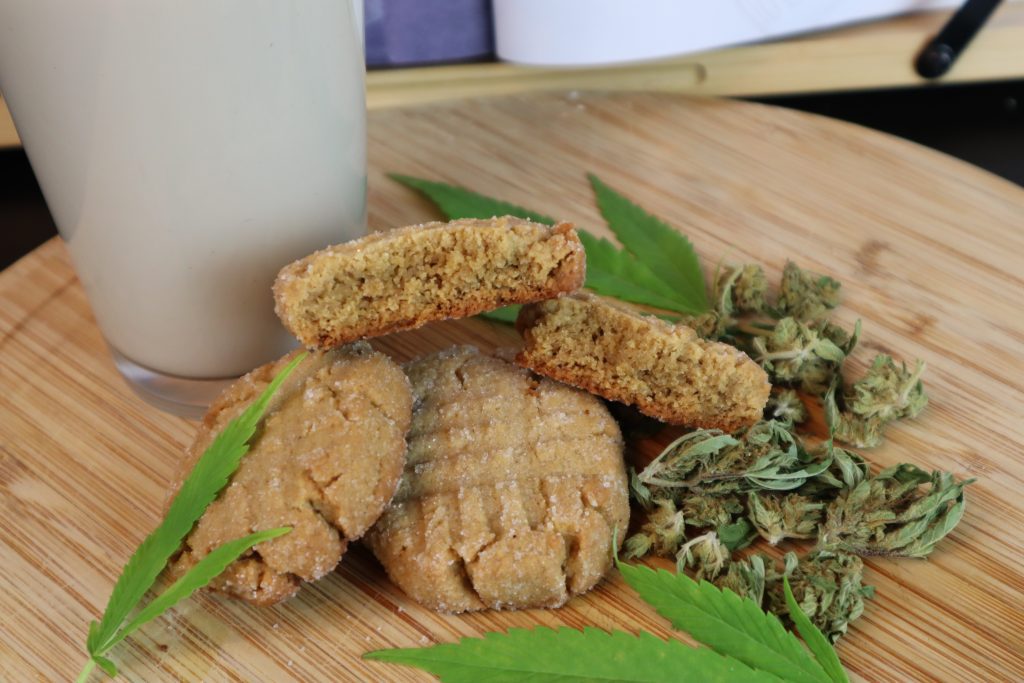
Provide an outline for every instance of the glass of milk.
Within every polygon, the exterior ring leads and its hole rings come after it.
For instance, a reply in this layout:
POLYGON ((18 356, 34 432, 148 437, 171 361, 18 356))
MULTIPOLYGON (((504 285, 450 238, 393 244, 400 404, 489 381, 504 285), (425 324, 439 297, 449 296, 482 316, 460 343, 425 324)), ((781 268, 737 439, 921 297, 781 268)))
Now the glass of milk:
POLYGON ((228 380, 281 355, 296 344, 274 315, 271 285, 281 266, 318 248, 362 235, 365 222, 365 99, 360 17, 352 0, 3 0, 0 4, 0 86, 34 170, 118 368, 138 394, 160 408, 197 417, 228 380))

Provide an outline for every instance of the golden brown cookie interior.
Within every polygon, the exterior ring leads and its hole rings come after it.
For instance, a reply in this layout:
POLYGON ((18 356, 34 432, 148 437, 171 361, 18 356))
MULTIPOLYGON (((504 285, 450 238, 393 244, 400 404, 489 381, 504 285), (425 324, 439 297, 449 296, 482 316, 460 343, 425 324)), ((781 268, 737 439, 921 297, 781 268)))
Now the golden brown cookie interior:
POLYGON ((445 223, 435 222, 388 231, 324 249, 286 266, 279 273, 274 286, 276 310, 284 325, 308 347, 327 348, 346 342, 415 328, 433 320, 465 317, 510 304, 536 301, 573 291, 582 286, 585 274, 585 253, 573 226, 566 223, 552 226, 507 216, 488 219, 462 219, 445 223))
POLYGON ((515 361, 541 374, 622 403, 635 405, 641 412, 669 423, 730 431, 752 424, 761 418, 771 387, 765 371, 735 347, 699 338, 690 327, 670 324, 652 316, 640 315, 627 308, 585 292, 524 307, 516 323, 524 339, 524 347, 515 361))

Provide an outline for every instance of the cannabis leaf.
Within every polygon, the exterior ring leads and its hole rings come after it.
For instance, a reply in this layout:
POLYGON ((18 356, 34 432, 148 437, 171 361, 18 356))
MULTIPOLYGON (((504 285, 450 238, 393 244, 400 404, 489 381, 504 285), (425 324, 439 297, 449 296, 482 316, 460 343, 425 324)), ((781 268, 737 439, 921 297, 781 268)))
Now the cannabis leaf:
MULTIPOLYGON (((140 627, 159 616, 179 602, 190 596, 197 590, 205 586, 242 555, 254 546, 281 536, 291 531, 291 527, 281 527, 254 533, 226 543, 213 550, 137 614, 127 625, 120 629, 110 638, 100 643, 95 651, 90 650, 90 658, 79 677, 79 681, 86 680, 93 666, 98 665, 112 677, 117 675, 117 669, 113 662, 103 656, 140 627)), ((95 622, 90 625, 90 637, 93 632, 92 626, 95 622)))
POLYGON ((619 631, 608 633, 590 626, 580 631, 565 627, 557 629, 538 627, 533 629, 510 629, 507 634, 489 633, 481 638, 464 638, 457 643, 436 645, 431 647, 371 651, 362 656, 367 659, 416 667, 433 673, 446 683, 513 682, 528 680, 533 683, 584 681, 611 681, 660 683, 664 681, 723 683, 738 681, 777 683, 779 679, 765 672, 753 670, 735 659, 723 656, 704 648, 694 648, 675 640, 664 641, 648 633, 641 633, 637 636, 619 631))
POLYGON ((599 294, 670 311, 685 313, 690 312, 690 308, 678 299, 672 289, 654 274, 644 263, 628 252, 618 249, 608 240, 594 236, 583 230, 577 230, 587 255, 587 271, 586 286, 599 294))
POLYGON ((802 611, 793 594, 788 576, 784 576, 783 581, 784 593, 790 616, 805 643, 814 655, 819 663, 834 683, 848 683, 849 679, 838 658, 834 649, 825 637, 810 621, 806 614, 802 611))
POLYGON ((682 312, 700 314, 710 309, 702 270, 694 248, 687 238, 667 224, 649 213, 604 183, 593 174, 588 174, 599 207, 609 227, 625 248, 650 268, 653 273, 672 288, 679 303, 687 307, 682 312))
POLYGON ((155 601, 164 607, 158 611, 144 610, 127 627, 121 627, 128 615, 141 601, 194 525, 227 482, 248 450, 248 445, 274 393, 299 362, 305 357, 304 353, 297 356, 271 382, 258 398, 222 430, 199 459, 174 498, 163 521, 140 545, 125 566, 113 590, 101 620, 90 624, 86 645, 90 656, 83 677, 97 664, 110 675, 116 675, 116 667, 103 655, 128 634, 198 588, 207 583, 228 564, 253 545, 288 532, 286 528, 261 532, 225 545, 225 549, 205 564, 199 563, 155 601), (163 597, 168 596, 181 596, 170 602, 163 597))
POLYGON ((677 629, 688 632, 693 638, 722 654, 733 657, 753 668, 770 673, 784 680, 806 683, 816 683, 829 679, 822 666, 811 657, 793 634, 787 631, 775 615, 763 611, 756 603, 729 590, 722 590, 704 581, 698 583, 682 573, 674 574, 641 566, 620 564, 619 569, 627 583, 677 629))
MULTIPOLYGON (((674 229, 648 214, 624 197, 602 184, 600 194, 608 208, 605 215, 610 227, 626 248, 619 249, 609 241, 582 230, 577 231, 587 254, 587 276, 585 286, 599 294, 678 313, 699 314, 709 309, 699 262, 690 242, 674 229), (663 259, 657 265, 663 272, 656 271, 647 261, 646 254, 662 242, 674 265, 663 259), (677 271, 667 278, 664 273, 671 269, 677 271)), ((461 187, 397 174, 388 174, 393 179, 420 192, 436 204, 448 219, 467 218, 489 218, 494 216, 511 215, 547 224, 555 224, 555 219, 504 201, 488 197, 461 187)), ((510 311, 488 317, 501 320, 512 319, 510 311)), ((592 182, 601 183, 594 176, 592 182)))
POLYGON ((818 662, 807 652, 794 635, 786 631, 777 617, 763 612, 753 601, 686 576, 619 563, 624 580, 676 628, 687 631, 707 648, 691 648, 676 640, 665 641, 643 632, 636 636, 618 631, 609 633, 593 628, 576 629, 560 628, 511 629, 507 634, 489 633, 480 638, 463 638, 460 642, 429 647, 372 651, 363 658, 416 667, 433 673, 446 683, 474 683, 481 680, 510 682, 528 680, 534 683, 581 681, 753 681, 820 683, 845 681, 845 675, 831 646, 809 621, 800 625, 818 662))
POLYGON ((491 198, 461 187, 390 172, 388 177, 406 186, 419 191, 436 204, 449 220, 461 218, 475 218, 484 219, 496 216, 510 215, 553 226, 557 221, 550 217, 501 200, 491 198))

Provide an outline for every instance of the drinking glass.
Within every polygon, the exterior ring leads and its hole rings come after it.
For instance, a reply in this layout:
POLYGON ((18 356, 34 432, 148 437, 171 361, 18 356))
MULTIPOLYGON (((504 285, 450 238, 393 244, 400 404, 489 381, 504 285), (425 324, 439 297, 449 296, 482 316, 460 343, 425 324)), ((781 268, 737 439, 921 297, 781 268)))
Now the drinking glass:
POLYGON ((351 0, 3 0, 0 4, 0 86, 36 176, 120 372, 139 395, 163 409, 190 416, 199 416, 226 381, 285 353, 295 343, 274 316, 271 286, 278 268, 306 253, 362 234, 365 226, 365 98, 360 14, 351 0))

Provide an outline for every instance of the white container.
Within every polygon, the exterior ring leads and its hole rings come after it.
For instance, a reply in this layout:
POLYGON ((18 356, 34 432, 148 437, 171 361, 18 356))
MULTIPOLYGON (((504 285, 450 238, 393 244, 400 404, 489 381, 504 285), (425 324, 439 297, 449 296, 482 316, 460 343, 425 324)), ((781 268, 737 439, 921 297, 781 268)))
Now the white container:
POLYGON ((363 234, 365 221, 365 104, 361 29, 350 2, 343 0, 3 0, 0 4, 0 87, 61 235, 65 239, 100 326, 122 371, 146 398, 195 414, 220 386, 218 382, 178 382, 182 378, 202 380, 234 377, 282 354, 295 344, 274 316, 271 286, 279 267, 315 249, 363 234))
POLYGON ((764 40, 907 12, 938 9, 963 4, 961 0, 629 0, 493 0, 496 52, 501 59, 526 64, 548 66, 574 66, 605 65, 662 58, 754 41, 764 40))

